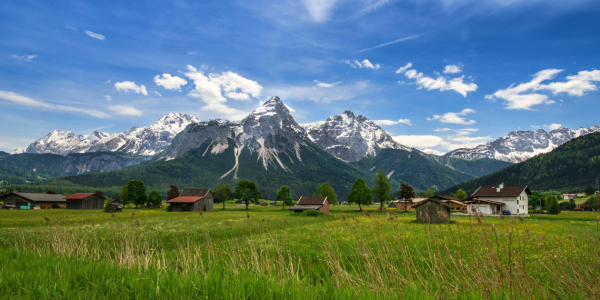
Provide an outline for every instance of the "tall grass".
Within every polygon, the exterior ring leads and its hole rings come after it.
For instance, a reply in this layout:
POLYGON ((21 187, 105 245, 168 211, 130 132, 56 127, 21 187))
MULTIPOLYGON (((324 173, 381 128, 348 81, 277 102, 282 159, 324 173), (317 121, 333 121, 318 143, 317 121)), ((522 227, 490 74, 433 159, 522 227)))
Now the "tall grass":
POLYGON ((218 224, 232 234, 213 233, 217 224, 205 221, 204 216, 196 213, 198 222, 189 226, 171 241, 175 246, 164 247, 165 240, 133 216, 129 220, 110 223, 109 229, 82 221, 80 226, 66 226, 50 219, 43 228, 33 231, 16 228, 14 234, 3 241, 6 245, 0 268, 0 294, 26 298, 116 298, 305 299, 379 299, 383 298, 396 299, 600 299, 600 265, 600 234, 597 223, 594 234, 547 235, 525 220, 510 218, 490 225, 481 217, 442 225, 416 224, 392 214, 346 214, 325 218, 299 238, 287 224, 288 220, 271 220, 256 214, 218 224))

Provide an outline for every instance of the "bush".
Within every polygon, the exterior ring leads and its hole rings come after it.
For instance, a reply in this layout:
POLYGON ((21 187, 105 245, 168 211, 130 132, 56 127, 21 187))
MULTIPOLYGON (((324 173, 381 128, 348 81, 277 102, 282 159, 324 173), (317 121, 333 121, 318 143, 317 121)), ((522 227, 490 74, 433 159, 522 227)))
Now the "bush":
POLYGON ((53 203, 52 206, 53 209, 55 209, 59 208, 59 204, 57 203, 53 203))
POLYGON ((305 216, 311 216, 315 217, 323 215, 325 213, 315 210, 307 210, 301 213, 301 214, 305 216))
POLYGON ((106 203, 105 201, 103 208, 103 212, 107 212, 107 208, 111 205, 113 204, 107 201, 106 203))
POLYGON ((171 212, 172 208, 171 210, 171 206, 167 206, 166 208, 167 212, 171 212))
POLYGON ((188 211, 188 204, 183 204, 182 207, 182 211, 188 211))

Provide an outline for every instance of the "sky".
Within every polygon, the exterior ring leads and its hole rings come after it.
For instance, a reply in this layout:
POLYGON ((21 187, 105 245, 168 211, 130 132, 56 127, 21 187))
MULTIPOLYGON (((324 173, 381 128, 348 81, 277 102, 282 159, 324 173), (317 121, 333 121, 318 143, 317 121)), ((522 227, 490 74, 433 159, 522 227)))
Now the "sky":
POLYGON ((512 131, 588 127, 600 124, 595 112, 600 108, 600 1, 588 0, 395 0, 163 1, 23 1, 2 1, 0 10, 0 150, 9 152, 24 147, 55 129, 72 131, 76 134, 89 134, 96 130, 114 134, 134 126, 148 126, 167 113, 187 113, 204 120, 217 118, 239 120, 273 96, 279 96, 299 124, 321 121, 348 110, 374 120, 401 144, 439 154, 492 141, 512 131))

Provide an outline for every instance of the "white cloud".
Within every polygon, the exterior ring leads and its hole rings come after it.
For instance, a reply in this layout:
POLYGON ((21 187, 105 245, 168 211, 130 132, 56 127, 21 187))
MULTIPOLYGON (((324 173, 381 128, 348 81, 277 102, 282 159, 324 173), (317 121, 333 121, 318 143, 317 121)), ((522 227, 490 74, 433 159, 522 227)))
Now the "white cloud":
POLYGON ((106 100, 110 102, 112 101, 112 99, 110 95, 105 95, 106 100))
POLYGON ((132 91, 139 94, 140 93, 147 96, 149 94, 148 93, 145 86, 143 85, 137 85, 133 82, 129 81, 125 81, 123 82, 118 82, 114 85, 118 92, 119 91, 124 91, 126 92, 131 90, 132 91))
POLYGON ((552 104, 556 101, 549 100, 547 95, 535 92, 542 91, 547 91, 556 95, 560 93, 566 93, 572 96, 583 96, 587 92, 596 91, 598 88, 594 82, 600 81, 600 70, 586 71, 581 71, 576 75, 567 76, 568 81, 564 82, 555 82, 547 84, 541 84, 545 81, 554 79, 558 73, 564 71, 560 69, 546 69, 535 74, 530 82, 520 84, 516 86, 512 85, 505 89, 498 90, 494 94, 486 95, 485 98, 489 100, 498 99, 505 100, 506 109, 512 109, 531 110, 533 106, 541 104, 552 104))
POLYGON ((29 62, 31 62, 33 59, 34 58, 38 56, 39 55, 19 55, 13 54, 12 57, 16 59, 23 60, 29 62))
POLYGON ((323 22, 328 20, 331 11, 334 7, 337 1, 338 0, 302 0, 303 3, 313 21, 319 23, 323 22))
POLYGON ((389 125, 406 124, 412 127, 411 121, 408 119, 400 119, 396 121, 392 120, 374 120, 373 122, 378 125, 389 125))
POLYGON ((162 93, 161 95, 158 91, 155 91, 151 92, 160 97, 162 97, 162 93))
POLYGON ((348 18, 349 20, 356 19, 372 12, 387 4, 392 2, 396 0, 380 0, 364 8, 357 13, 352 16, 348 18))
POLYGON ((460 67, 456 65, 447 65, 443 71, 443 73, 448 74, 452 74, 461 73, 462 71, 460 67))
POLYGON ((328 83, 320 82, 316 80, 313 81, 315 82, 317 86, 322 87, 329 88, 339 84, 343 82, 339 81, 341 82, 330 83, 332 84, 328 83))
POLYGON ((129 106, 119 105, 115 105, 117 106, 108 106, 107 108, 113 112, 115 114, 125 116, 142 116, 143 112, 133 107, 129 106))
POLYGON ((250 96, 257 97, 261 94, 263 87, 256 82, 245 78, 233 72, 224 72, 220 74, 210 74, 206 77, 203 72, 198 70, 192 66, 188 65, 188 72, 184 75, 194 82, 195 89, 188 94, 189 96, 199 98, 207 104, 201 109, 218 112, 229 118, 237 120, 241 119, 246 116, 246 112, 230 107, 225 104, 227 100, 225 97, 236 100, 245 101, 250 101, 250 96))
POLYGON ((293 99, 301 101, 311 100, 321 102, 326 102, 352 99, 359 96, 373 91, 376 88, 372 86, 366 81, 358 81, 351 84, 337 85, 327 88, 316 86, 283 86, 269 89, 269 95, 278 95, 283 99, 293 99))
POLYGON ((431 149, 422 149, 424 150, 420 150, 425 153, 434 155, 441 156, 445 154, 445 152, 443 152, 431 149))
POLYGON ((354 54, 361 53, 367 51, 390 45, 397 43, 406 41, 417 38, 431 31, 433 30, 431 30, 426 32, 405 37, 389 42, 384 43, 373 47, 363 49, 358 51, 352 54, 354 54))
POLYGON ((111 83, 111 80, 107 80, 105 83, 111 83))
POLYGON ((430 135, 399 135, 391 137, 396 141, 401 144, 409 147, 420 148, 426 148, 440 146, 443 142, 443 138, 438 136, 430 135))
POLYGON ((416 84, 419 89, 425 88, 429 90, 437 89, 443 91, 453 90, 462 95, 463 95, 465 98, 468 92, 472 92, 477 90, 477 85, 474 83, 464 83, 464 76, 456 78, 447 79, 446 77, 439 75, 437 79, 427 76, 426 77, 423 73, 419 73, 415 70, 409 70, 405 72, 405 76, 410 79, 414 79, 416 84))
POLYGON ((470 125, 476 123, 476 121, 474 120, 468 120, 468 121, 464 118, 463 118, 459 116, 464 116, 470 113, 475 113, 475 110, 468 108, 466 109, 461 110, 463 111, 457 113, 449 112, 443 115, 434 115, 433 118, 427 118, 427 120, 438 120, 443 123, 450 123, 455 124, 470 125))
POLYGON ((561 128, 562 126, 563 125, 559 124, 554 123, 549 125, 545 125, 543 126, 551 130, 555 130, 561 128))
POLYGON ((186 80, 177 76, 171 76, 170 74, 164 73, 161 78, 159 74, 154 77, 154 81, 158 86, 162 86, 166 89, 171 90, 176 90, 181 91, 181 86, 183 86, 187 84, 186 80))
MULTIPOLYGON (((284 104, 289 111, 291 112, 295 112, 297 111, 286 104, 284 104)), ((262 107, 262 102, 261 105, 262 107)))
POLYGON ((410 62, 408 63, 404 67, 400 67, 396 72, 395 70, 395 74, 399 74, 407 70, 412 67, 412 63, 410 62))
POLYGON ((103 112, 97 110, 93 110, 85 109, 75 107, 60 105, 56 105, 33 99, 13 92, 0 90, 0 98, 20 105, 38 108, 50 110, 57 110, 61 111, 83 113, 99 118, 109 118, 110 116, 103 112))
POLYGON ((77 28, 70 26, 68 26, 68 25, 64 27, 67 29, 68 29, 72 30, 77 31, 77 28))
POLYGON ((369 60, 365 59, 361 62, 357 60, 349 61, 351 60, 344 60, 343 62, 349 65, 353 68, 368 68, 376 70, 380 68, 380 65, 378 64, 372 64, 369 60))
POLYGON ((475 128, 457 129, 452 129, 446 130, 446 128, 442 128, 442 130, 435 130, 438 131, 452 131, 455 133, 451 133, 445 136, 423 135, 403 135, 391 137, 397 142, 410 147, 421 149, 428 154, 438 150, 429 149, 427 148, 438 147, 450 151, 461 148, 472 148, 490 141, 492 137, 488 136, 482 136, 474 137, 469 135, 479 130, 475 128), (425 150, 429 151, 431 152, 426 152, 425 150))
POLYGON ((447 128, 437 128, 439 129, 435 129, 432 131, 441 132, 450 131, 453 129, 447 128))
POLYGON ((378 64, 373 65, 369 60, 365 59, 362 62, 363 67, 372 69, 376 70, 379 69, 380 65, 378 64))
POLYGON ((105 36, 101 34, 96 33, 86 30, 85 29, 85 34, 93 38, 101 40, 105 40, 105 36))

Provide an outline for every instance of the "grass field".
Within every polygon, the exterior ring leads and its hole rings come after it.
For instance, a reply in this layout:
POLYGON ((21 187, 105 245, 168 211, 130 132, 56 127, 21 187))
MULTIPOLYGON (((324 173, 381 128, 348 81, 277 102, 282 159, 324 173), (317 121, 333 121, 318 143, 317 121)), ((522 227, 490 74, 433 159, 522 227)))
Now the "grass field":
POLYGON ((510 218, 452 217, 452 224, 432 225, 414 223, 415 214, 392 211, 381 213, 359 213, 353 205, 332 207, 330 216, 313 217, 291 214, 280 207, 253 206, 247 214, 242 207, 229 204, 224 212, 217 203, 214 212, 169 213, 162 209, 125 209, 123 213, 113 215, 96 211, 56 210, 0 211, 0 298, 39 299, 43 298, 114 299, 380 299, 600 299, 600 236, 597 212, 564 212, 557 216, 510 218))

